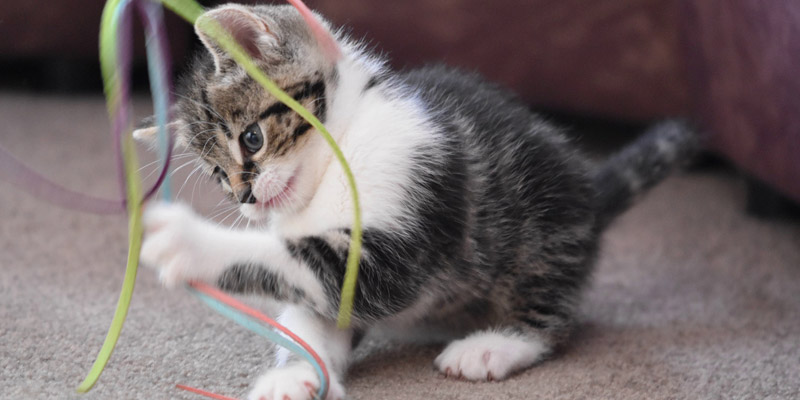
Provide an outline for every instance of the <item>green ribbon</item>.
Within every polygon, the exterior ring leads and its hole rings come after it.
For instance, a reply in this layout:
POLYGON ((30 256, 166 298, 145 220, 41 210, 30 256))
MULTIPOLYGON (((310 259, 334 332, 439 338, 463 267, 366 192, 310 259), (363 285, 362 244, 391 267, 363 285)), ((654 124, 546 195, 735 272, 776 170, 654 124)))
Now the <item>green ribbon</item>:
POLYGON ((232 58, 243 67, 248 74, 266 90, 280 101, 296 112, 317 130, 321 134, 333 151, 345 174, 349 185, 353 204, 354 219, 351 234, 351 239, 347 261, 345 277, 342 288, 338 320, 338 326, 343 329, 350 325, 362 245, 362 230, 361 211, 358 193, 354 176, 342 152, 332 136, 324 126, 315 116, 282 90, 259 69, 251 58, 221 25, 211 18, 199 18, 205 10, 193 0, 161 0, 164 5, 169 8, 192 24, 197 23, 197 27, 216 42, 229 53, 232 58))
MULTIPOLYGON (((78 392, 84 393, 90 390, 99 378, 114 349, 126 318, 134 288, 142 240, 141 207, 142 188, 138 170, 138 162, 131 134, 123 135, 122 142, 124 171, 126 178, 126 196, 129 219, 129 246, 126 269, 122 287, 115 313, 105 340, 97 357, 87 376, 77 389, 78 392)), ((120 103, 121 93, 119 80, 114 78, 117 70, 117 61, 116 35, 121 9, 121 0, 111 0, 106 3, 102 16, 101 25, 100 58, 109 115, 113 120, 120 103)), ((125 127, 130 134, 131 127, 125 127)))
MULTIPOLYGON (((343 328, 350 326, 362 243, 361 209, 354 176, 342 152, 329 132, 315 116, 282 90, 264 74, 224 28, 211 18, 203 18, 197 23, 198 28, 215 41, 237 61, 253 79, 272 95, 296 112, 316 129, 328 143, 345 174, 351 190, 354 218, 338 317, 338 327, 343 328)), ((130 134, 131 126, 125 126, 126 132, 121 141, 129 222, 129 248, 125 276, 113 319, 105 340, 91 369, 76 391, 83 393, 89 391, 99 378, 113 351, 121 332, 129 307, 135 283, 142 241, 141 203, 142 189, 134 143, 130 134)), ((115 121, 115 114, 122 103, 120 80, 119 74, 117 39, 120 18, 125 9, 123 0, 108 0, 102 13, 100 35, 100 61, 109 116, 115 121)), ((193 0, 159 0, 166 6, 193 25, 205 10, 193 0)))

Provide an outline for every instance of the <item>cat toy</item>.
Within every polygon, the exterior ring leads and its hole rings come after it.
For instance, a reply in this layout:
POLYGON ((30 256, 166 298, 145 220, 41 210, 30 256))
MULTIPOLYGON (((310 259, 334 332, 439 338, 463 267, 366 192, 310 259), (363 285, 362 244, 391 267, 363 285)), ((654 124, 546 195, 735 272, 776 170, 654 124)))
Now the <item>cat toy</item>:
MULTIPOLYGON (((122 198, 118 200, 96 198, 57 185, 27 167, 0 146, 0 171, 8 171, 7 178, 35 195, 67 208, 104 214, 127 212, 129 219, 129 247, 125 277, 115 313, 106 338, 90 371, 77 390, 81 392, 88 392, 97 381, 112 353, 122 328, 132 296, 138 266, 142 235, 142 204, 160 191, 163 200, 170 200, 169 166, 174 142, 168 131, 171 86, 168 49, 163 19, 162 4, 192 24, 219 44, 252 78, 277 99, 296 112, 317 130, 328 143, 342 168, 350 185, 354 211, 354 221, 338 318, 340 329, 349 326, 353 305, 361 247, 361 214, 355 180, 347 162, 332 136, 315 116, 279 88, 266 76, 226 30, 212 18, 202 18, 203 8, 193 0, 108 0, 103 10, 100 39, 100 60, 108 111, 112 124, 122 198), (146 44, 148 65, 158 134, 158 150, 161 161, 160 172, 155 183, 143 194, 137 159, 132 137, 130 93, 131 23, 133 7, 137 8, 142 17, 147 37, 146 44)), ((316 398, 325 399, 329 385, 329 376, 325 365, 317 353, 299 337, 278 323, 231 297, 203 283, 191 282, 187 286, 190 292, 212 308, 237 323, 306 359, 313 366, 321 379, 316 398)), ((335 62, 341 58, 341 51, 333 38, 300 0, 288 0, 302 15, 327 57, 335 62)), ((230 398, 183 385, 175 385, 179 388, 217 399, 230 398)))

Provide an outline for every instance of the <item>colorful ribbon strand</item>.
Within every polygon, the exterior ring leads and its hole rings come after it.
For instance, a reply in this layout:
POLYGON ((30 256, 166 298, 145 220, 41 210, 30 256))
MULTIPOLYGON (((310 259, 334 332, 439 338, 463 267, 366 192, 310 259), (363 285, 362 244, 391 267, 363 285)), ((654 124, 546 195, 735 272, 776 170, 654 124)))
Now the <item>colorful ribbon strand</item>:
MULTIPOLYGON (((109 111, 114 127, 115 148, 119 158, 122 191, 126 194, 129 217, 129 255, 123 287, 113 320, 105 341, 91 370, 77 391, 87 392, 98 379, 113 350, 122 328, 129 305, 134 285, 142 236, 141 217, 141 204, 133 199, 139 199, 141 188, 134 148, 131 142, 129 90, 128 81, 131 52, 129 5, 137 4, 144 19, 147 32, 148 63, 159 134, 159 152, 162 159, 162 170, 157 182, 144 197, 149 198, 163 184, 163 199, 169 199, 168 169, 173 142, 165 126, 169 120, 170 88, 167 47, 160 8, 146 0, 109 0, 104 10, 101 26, 101 66, 109 111)), ((349 325, 354 295, 356 277, 361 248, 361 215, 354 177, 341 151, 328 131, 314 116, 280 89, 260 71, 228 33, 215 20, 207 19, 199 22, 198 27, 223 47, 258 82, 269 92, 304 118, 321 133, 333 150, 350 183, 354 208, 354 223, 346 277, 343 288, 339 319, 339 326, 349 325)), ((317 371, 320 378, 318 397, 322 399, 327 393, 329 379, 327 369, 319 356, 301 339, 269 318, 225 295, 205 285, 193 283, 190 290, 209 306, 238 323, 307 359, 317 371), (276 333, 255 322, 253 317, 281 331, 285 336, 276 333)), ((191 22, 195 22, 202 13, 202 7, 190 0, 162 0, 166 5, 191 22)), ((179 387, 216 398, 226 397, 179 385, 179 387)), ((312 15, 305 9, 304 19, 312 15)))
POLYGON ((142 235, 140 194, 142 186, 138 175, 136 155, 131 136, 123 134, 124 129, 130 131, 129 112, 130 112, 128 83, 131 47, 129 43, 118 50, 115 41, 102 38, 130 38, 131 20, 128 10, 131 0, 110 0, 104 9, 101 24, 101 66, 108 105, 108 111, 114 128, 115 148, 120 166, 122 193, 127 195, 127 203, 129 219, 129 247, 126 270, 122 288, 113 319, 105 340, 97 357, 88 374, 77 390, 84 393, 91 389, 99 378, 113 351, 122 329, 129 307, 135 283, 140 252, 142 235), (108 35, 111 30, 113 36, 108 35))
POLYGON ((265 316, 256 310, 221 292, 205 284, 198 282, 191 282, 189 286, 189 290, 209 306, 228 318, 254 332, 306 359, 314 368, 320 378, 320 384, 317 395, 317 399, 325 399, 328 388, 329 377, 327 368, 321 358, 308 344, 295 334, 272 319, 265 316), (282 335, 259 324, 255 320, 263 322, 279 331, 282 335))
MULTIPOLYGON (((170 120, 171 86, 169 55, 161 6, 157 0, 109 0, 104 7, 101 24, 100 59, 108 112, 113 128, 114 151, 117 157, 119 180, 123 199, 117 201, 98 198, 70 190, 54 183, 26 166, 0 146, 0 169, 11 182, 44 199, 66 208, 102 214, 118 213, 127 210, 129 218, 129 249, 124 280, 114 316, 102 347, 87 376, 78 388, 79 393, 89 391, 99 378, 113 351, 122 329, 134 288, 142 240, 141 204, 153 196, 160 188, 163 200, 170 200, 169 168, 174 142, 166 127, 170 120), (132 5, 137 7, 143 20, 147 37, 147 59, 159 138, 158 145, 159 157, 162 161, 161 170, 156 181, 143 196, 135 148, 131 138, 130 70, 132 50, 131 23, 132 5)), ((360 256, 362 235, 360 205, 354 176, 335 140, 317 118, 267 78, 224 28, 211 18, 198 20, 204 9, 192 0, 159 0, 165 5, 198 27, 227 51, 267 91, 305 119, 323 136, 341 165, 350 186, 354 210, 351 242, 344 285, 342 291, 338 322, 340 327, 347 327, 350 323, 360 256)), ((188 289, 208 305, 225 316, 308 360, 318 373, 321 383, 316 397, 324 399, 330 386, 327 368, 317 353, 301 339, 284 327, 255 310, 204 284, 192 283, 188 289), (269 329, 261 323, 276 329, 279 333, 269 329)), ((300 0, 289 0, 300 12, 324 50, 333 61, 342 56, 333 38, 300 0)), ((178 384, 179 388, 218 399, 229 398, 178 384)))
MULTIPOLYGON (((341 166, 350 187, 351 199, 353 206, 353 225, 351 231, 351 239, 346 266, 345 279, 342 287, 338 320, 338 326, 343 329, 349 327, 354 301, 358 270, 362 247, 362 231, 361 210, 355 178, 341 150, 332 136, 325 127, 315 116, 282 90, 260 70, 246 52, 220 24, 212 18, 200 18, 203 11, 202 7, 192 0, 161 0, 165 6, 171 9, 191 23, 195 24, 198 28, 215 41, 257 82, 274 97, 296 112, 319 132, 327 142, 341 166)), ((299 11, 309 21, 314 19, 305 7, 299 11)), ((311 27, 316 36, 320 31, 319 23, 312 23, 311 27)), ((291 0, 292 5, 303 3, 299 0, 291 0)))

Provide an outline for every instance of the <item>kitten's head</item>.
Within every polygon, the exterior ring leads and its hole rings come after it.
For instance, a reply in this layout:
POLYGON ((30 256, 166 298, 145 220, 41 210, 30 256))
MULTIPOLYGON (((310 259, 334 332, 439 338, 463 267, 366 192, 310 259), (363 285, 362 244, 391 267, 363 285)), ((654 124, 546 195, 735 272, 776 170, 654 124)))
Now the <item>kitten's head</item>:
MULTIPOLYGON (((315 158, 311 153, 321 141, 307 122, 267 92, 206 35, 196 29, 206 48, 195 60, 189 71, 179 82, 173 121, 169 127, 177 136, 177 142, 198 154, 207 172, 216 178, 231 199, 241 203, 241 213, 252 219, 263 219, 270 211, 289 212, 301 210, 310 200, 316 187, 314 165, 315 158)), ((206 12, 201 18, 212 18, 228 30, 259 66, 276 84, 325 123, 328 101, 335 86, 335 60, 320 46, 306 23, 292 6, 255 6, 226 5, 206 12)), ((136 138, 153 137, 156 129, 151 127, 135 131, 136 138)))

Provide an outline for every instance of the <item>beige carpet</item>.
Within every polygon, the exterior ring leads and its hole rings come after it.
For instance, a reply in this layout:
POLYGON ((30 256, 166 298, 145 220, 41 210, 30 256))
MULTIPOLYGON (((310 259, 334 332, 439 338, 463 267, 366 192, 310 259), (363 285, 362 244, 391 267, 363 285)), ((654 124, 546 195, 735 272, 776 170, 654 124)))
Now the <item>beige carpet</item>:
MULTIPOLYGON (((476 384, 442 379, 430 365, 439 348, 398 347, 371 342, 361 350, 346 384, 353 399, 701 399, 724 398, 783 399, 800 398, 800 226, 786 222, 766 222, 743 215, 743 185, 730 171, 711 171, 671 178, 618 221, 607 234, 594 282, 583 307, 583 320, 572 342, 557 357, 504 382, 476 384)), ((90 367, 111 320, 123 274, 126 246, 126 220, 120 216, 102 217, 58 209, 0 181, 0 398, 5 399, 163 399, 167 398, 200 399, 172 388, 178 382, 243 398, 268 353, 271 345, 215 314, 184 291, 161 290, 150 270, 141 270, 131 309, 117 349, 97 386, 89 395, 79 396, 73 391, 90 367)), ((97 195, 115 196, 117 188, 103 103, 101 98, 56 98, 0 93, 0 142, 40 171, 69 186, 97 195)), ((194 204, 209 213, 218 198, 204 194, 214 186, 200 182, 194 193, 194 204)), ((189 201, 194 184, 191 180, 180 196, 189 201)))

